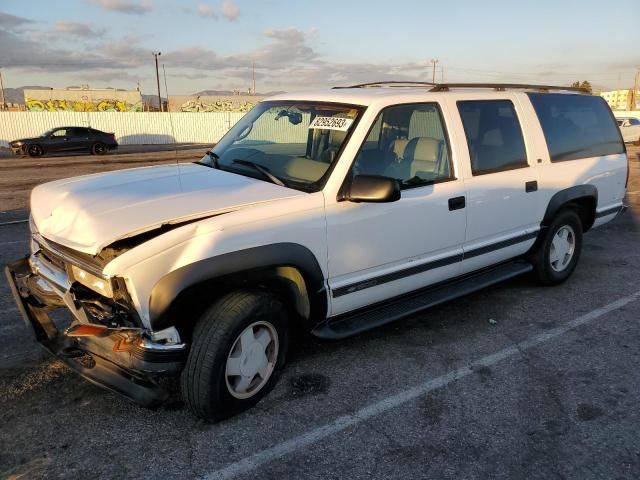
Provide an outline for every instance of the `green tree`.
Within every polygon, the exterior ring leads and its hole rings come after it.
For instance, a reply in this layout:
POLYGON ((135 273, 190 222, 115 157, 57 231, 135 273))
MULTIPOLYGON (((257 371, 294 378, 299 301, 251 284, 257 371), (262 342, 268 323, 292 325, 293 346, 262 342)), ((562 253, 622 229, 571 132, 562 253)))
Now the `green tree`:
POLYGON ((593 92, 592 86, 590 82, 586 80, 582 81, 583 82, 577 81, 573 83, 572 83, 571 87, 580 87, 585 88, 591 95, 593 92))

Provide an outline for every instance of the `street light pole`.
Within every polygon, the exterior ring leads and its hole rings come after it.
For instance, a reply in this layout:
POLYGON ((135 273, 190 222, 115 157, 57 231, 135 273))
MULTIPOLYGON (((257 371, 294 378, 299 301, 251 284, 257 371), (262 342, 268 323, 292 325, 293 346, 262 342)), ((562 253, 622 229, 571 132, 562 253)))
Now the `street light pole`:
POLYGON ((436 84, 435 83, 435 80, 436 64, 440 61, 436 59, 431 59, 432 67, 433 65, 432 76, 432 83, 436 84))
POLYGON ((5 96, 5 92, 3 82, 1 68, 0 66, 0 87, 1 99, 0 110, 4 111, 5 110, 7 109, 7 105, 5 96))
POLYGON ((158 56, 160 56, 162 52, 152 52, 155 58, 155 64, 157 83, 158 98, 159 104, 159 108, 161 112, 163 111, 162 104, 160 88, 159 75, 158 60, 158 56))

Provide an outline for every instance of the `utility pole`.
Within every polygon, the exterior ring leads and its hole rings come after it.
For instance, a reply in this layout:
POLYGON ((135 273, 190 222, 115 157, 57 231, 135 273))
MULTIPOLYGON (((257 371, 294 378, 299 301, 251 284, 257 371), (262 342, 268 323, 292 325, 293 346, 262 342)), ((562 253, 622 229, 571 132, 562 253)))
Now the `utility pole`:
POLYGON ((255 97, 256 93, 256 88, 255 71, 255 62, 252 63, 253 82, 253 94, 255 97))
POLYGON ((157 51, 159 52, 152 52, 152 56, 153 54, 155 58, 155 64, 157 83, 158 98, 159 104, 159 108, 161 112, 163 111, 162 104, 160 88, 159 75, 158 62, 158 58, 161 54, 161 52, 157 51))
POLYGON ((439 67, 441 68, 441 83, 444 83, 444 68, 443 66, 439 67))
POLYGON ((635 111, 638 107, 638 88, 640 88, 639 80, 640 78, 640 68, 638 68, 634 79, 634 85, 632 94, 632 98, 631 109, 635 111))
POLYGON ((164 81, 165 89, 165 93, 167 97, 167 113, 169 110, 169 94, 167 84, 166 72, 165 68, 165 64, 163 63, 162 65, 164 81))
POLYGON ((440 61, 436 59, 431 59, 432 67, 433 67, 432 74, 432 83, 436 84, 435 83, 435 78, 436 64, 440 61))
POLYGON ((7 105, 5 95, 4 87, 2 77, 1 66, 0 68, 0 87, 1 99, 0 110, 4 111, 5 110, 7 109, 7 105))

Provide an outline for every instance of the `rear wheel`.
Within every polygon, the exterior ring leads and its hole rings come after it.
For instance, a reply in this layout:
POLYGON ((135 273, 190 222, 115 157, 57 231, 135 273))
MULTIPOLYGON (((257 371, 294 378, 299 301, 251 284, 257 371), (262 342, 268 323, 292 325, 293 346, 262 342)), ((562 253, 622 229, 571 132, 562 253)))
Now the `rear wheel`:
POLYGON ((31 157, 37 157, 42 156, 44 152, 43 148, 39 145, 29 145, 26 150, 27 150, 27 154, 31 157))
POLYGON ((202 315, 195 327, 191 350, 181 377, 182 394, 186 404, 193 413, 206 420, 219 420, 248 409, 264 397, 275 384, 285 361, 288 343, 288 328, 286 311, 282 303, 269 293, 256 290, 243 290, 228 294, 218 301, 202 315))
POLYGON ((94 144, 91 147, 91 153, 95 155, 103 155, 107 152, 107 148, 105 144, 99 142, 94 144))
POLYGON ((573 210, 562 210, 554 219, 546 231, 540 244, 532 257, 532 262, 534 266, 534 271, 541 283, 545 285, 553 285, 561 283, 571 276, 576 267, 580 256, 582 245, 582 224, 579 216, 573 210))

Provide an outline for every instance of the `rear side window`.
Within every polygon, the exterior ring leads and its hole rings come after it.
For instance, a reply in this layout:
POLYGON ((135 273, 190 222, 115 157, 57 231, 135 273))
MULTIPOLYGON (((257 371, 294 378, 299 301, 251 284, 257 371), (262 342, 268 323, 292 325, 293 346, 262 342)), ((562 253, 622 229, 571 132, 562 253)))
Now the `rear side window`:
POLYGON ((457 102, 464 128, 469 150, 473 175, 479 175, 520 168, 528 166, 524 141, 521 128, 512 102, 508 100, 482 100, 480 101, 461 101, 457 102))
POLYGON ((624 153, 624 147, 619 130, 608 106, 602 98, 597 96, 558 94, 546 94, 528 93, 529 97, 536 112, 544 133, 552 162, 624 153))

